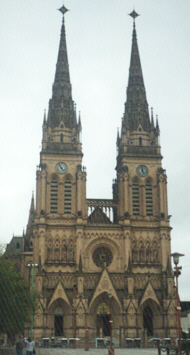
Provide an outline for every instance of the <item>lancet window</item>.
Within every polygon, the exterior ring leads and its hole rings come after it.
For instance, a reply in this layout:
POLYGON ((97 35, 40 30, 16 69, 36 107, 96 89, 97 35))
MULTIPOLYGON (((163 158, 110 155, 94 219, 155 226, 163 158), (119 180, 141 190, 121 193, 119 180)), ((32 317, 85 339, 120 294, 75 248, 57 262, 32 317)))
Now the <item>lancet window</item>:
POLYGON ((51 184, 50 201, 50 213, 57 213, 58 201, 58 181, 54 178, 53 180, 52 178, 51 184))

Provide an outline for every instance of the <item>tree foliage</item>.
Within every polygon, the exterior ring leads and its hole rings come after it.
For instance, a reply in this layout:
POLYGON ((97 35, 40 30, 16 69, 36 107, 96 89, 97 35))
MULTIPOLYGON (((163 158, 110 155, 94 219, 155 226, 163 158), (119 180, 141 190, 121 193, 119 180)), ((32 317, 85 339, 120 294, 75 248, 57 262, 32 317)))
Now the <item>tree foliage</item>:
POLYGON ((32 309, 34 308, 34 297, 31 295, 29 287, 25 280, 22 279, 19 273, 16 269, 13 263, 8 259, 1 255, 0 260, 0 333, 7 333, 10 338, 14 339, 15 334, 17 334, 23 331, 25 323, 30 321, 32 309))

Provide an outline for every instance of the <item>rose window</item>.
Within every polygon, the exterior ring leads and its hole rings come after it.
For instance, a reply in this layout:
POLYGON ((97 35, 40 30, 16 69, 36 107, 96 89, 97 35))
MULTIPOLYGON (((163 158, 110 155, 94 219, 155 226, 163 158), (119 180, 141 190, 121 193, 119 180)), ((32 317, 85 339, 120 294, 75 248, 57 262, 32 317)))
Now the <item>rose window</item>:
POLYGON ((92 257, 95 264, 99 267, 109 266, 112 262, 113 258, 113 254, 112 253, 108 248, 104 247, 98 247, 93 253, 92 257))

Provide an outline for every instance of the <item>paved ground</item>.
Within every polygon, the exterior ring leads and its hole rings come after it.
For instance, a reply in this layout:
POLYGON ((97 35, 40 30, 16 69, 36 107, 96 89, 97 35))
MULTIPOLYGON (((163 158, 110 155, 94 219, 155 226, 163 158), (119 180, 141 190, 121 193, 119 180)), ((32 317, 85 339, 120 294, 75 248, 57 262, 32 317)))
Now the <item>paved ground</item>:
MULTIPOLYGON (((108 355, 108 349, 89 349, 89 351, 85 351, 84 349, 68 349, 70 348, 62 349, 57 349, 52 348, 48 349, 36 349, 36 355, 82 355, 86 354, 93 355, 108 355)), ((123 349, 115 349, 115 355, 158 355, 158 350, 156 349, 143 349, 145 348, 138 349, 140 348, 130 349, 125 348, 123 349)))

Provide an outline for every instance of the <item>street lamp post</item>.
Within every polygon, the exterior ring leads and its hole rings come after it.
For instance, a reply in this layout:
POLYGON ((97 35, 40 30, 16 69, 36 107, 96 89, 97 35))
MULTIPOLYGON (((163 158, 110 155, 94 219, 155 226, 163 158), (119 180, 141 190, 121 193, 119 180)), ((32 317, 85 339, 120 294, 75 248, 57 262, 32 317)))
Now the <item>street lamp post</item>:
MULTIPOLYGON (((34 278, 34 269, 37 268, 38 268, 38 264, 28 264, 27 266, 31 275, 32 279, 31 285, 32 299, 33 301, 33 294, 34 278)), ((31 311, 31 323, 30 336, 32 340, 33 334, 33 306, 32 304, 31 311)))
POLYGON ((109 319, 110 325, 110 348, 108 350, 108 355, 114 355, 115 353, 113 348, 112 347, 112 325, 113 321, 112 318, 112 314, 111 301, 113 296, 111 295, 113 294, 108 294, 109 300, 110 316, 110 321, 109 319))
POLYGON ((182 353, 181 340, 181 326, 180 309, 181 311, 179 296, 178 279, 178 278, 181 273, 180 270, 183 268, 177 266, 179 262, 179 257, 181 257, 185 255, 183 254, 178 253, 174 253, 169 255, 173 257, 173 261, 175 265, 175 270, 174 275, 176 278, 176 285, 177 303, 177 310, 178 328, 178 336, 179 340, 178 343, 179 355, 183 354, 182 353))

